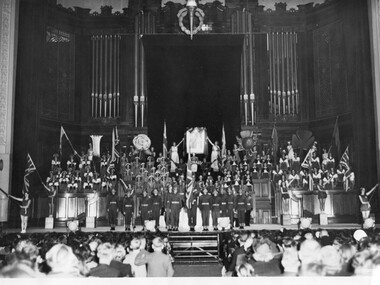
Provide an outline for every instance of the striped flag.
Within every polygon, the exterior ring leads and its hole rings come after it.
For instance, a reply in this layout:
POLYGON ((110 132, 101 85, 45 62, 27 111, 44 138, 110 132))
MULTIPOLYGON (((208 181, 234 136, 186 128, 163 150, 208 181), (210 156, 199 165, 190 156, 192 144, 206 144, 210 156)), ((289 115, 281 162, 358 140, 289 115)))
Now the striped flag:
POLYGON ((340 161, 339 164, 340 165, 345 169, 348 170, 350 168, 349 165, 349 147, 348 145, 345 151, 342 156, 340 161))
POLYGON ((116 125, 112 132, 112 147, 111 162, 115 162, 120 158, 120 154, 117 148, 117 147, 119 144, 119 138, 118 133, 116 125))
POLYGON ((163 138, 163 157, 166 158, 167 156, 168 149, 167 148, 167 141, 166 126, 166 122, 164 119, 164 123, 163 138))
POLYGON ((187 169, 186 174, 186 206, 189 210, 191 207, 191 203, 193 196, 193 183, 191 167, 191 163, 190 152, 188 155, 187 169))
POLYGON ((301 167, 306 168, 310 168, 311 164, 311 159, 312 151, 313 149, 311 148, 308 152, 304 160, 301 165, 301 167))
POLYGON ((24 175, 24 187, 26 192, 29 192, 29 188, 30 184, 29 181, 28 176, 36 170, 36 167, 31 157, 28 152, 27 157, 27 163, 24 175))

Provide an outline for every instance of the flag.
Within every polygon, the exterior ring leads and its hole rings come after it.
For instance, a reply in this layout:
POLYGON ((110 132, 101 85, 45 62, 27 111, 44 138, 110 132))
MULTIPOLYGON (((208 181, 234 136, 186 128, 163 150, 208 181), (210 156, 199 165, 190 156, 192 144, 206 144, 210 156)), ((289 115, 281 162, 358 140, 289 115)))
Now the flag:
POLYGON ((223 123, 222 132, 222 140, 221 138, 222 143, 222 147, 221 152, 222 162, 224 162, 225 161, 227 157, 226 145, 226 141, 224 125, 223 123))
POLYGON ((333 132, 332 138, 335 143, 335 144, 337 151, 337 156, 339 157, 341 155, 340 138, 339 130, 338 119, 339 117, 337 116, 333 132))
POLYGON ((193 183, 191 167, 191 162, 190 153, 188 153, 188 158, 186 176, 186 206, 189 210, 191 207, 191 203, 193 196, 193 183))
POLYGON ((28 152, 27 157, 27 163, 24 175, 24 187, 26 192, 29 192, 29 185, 30 187, 28 176, 36 170, 36 169, 35 165, 31 157, 28 152))
POLYGON ((62 155, 62 141, 64 135, 67 139, 68 140, 69 140, 67 135, 63 127, 64 126, 61 126, 60 133, 60 141, 59 150, 61 157, 62 155))
POLYGON ((119 151, 118 151, 117 147, 119 144, 119 138, 118 133, 116 125, 112 132, 112 145, 111 162, 115 162, 119 159, 120 155, 119 151))
POLYGON ((347 146, 347 147, 341 158, 341 161, 340 159, 339 165, 341 165, 344 169, 349 170, 350 166, 349 168, 349 146, 347 146))
POLYGON ((275 124, 272 131, 272 137, 271 135, 272 141, 273 155, 274 161, 275 166, 277 163, 277 158, 278 142, 278 135, 277 130, 275 126, 275 124))
POLYGON ((77 152, 74 148, 68 136, 63 127, 64 126, 61 126, 60 133, 60 141, 59 150, 61 157, 62 155, 62 142, 63 136, 65 136, 71 148, 74 153, 74 154, 79 156, 77 152))
POLYGON ((166 127, 166 121, 164 121, 163 139, 163 157, 166 158, 167 156, 168 149, 167 148, 167 142, 166 127))
POLYGON ((313 148, 311 148, 308 152, 301 165, 301 167, 306 168, 310 168, 311 164, 311 157, 313 148))

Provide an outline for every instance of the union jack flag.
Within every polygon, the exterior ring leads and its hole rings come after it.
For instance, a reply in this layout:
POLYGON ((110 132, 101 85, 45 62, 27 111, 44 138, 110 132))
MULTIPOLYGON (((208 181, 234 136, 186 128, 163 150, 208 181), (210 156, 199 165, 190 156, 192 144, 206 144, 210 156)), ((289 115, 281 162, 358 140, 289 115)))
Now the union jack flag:
POLYGON ((115 127, 112 132, 112 147, 111 162, 116 162, 120 157, 120 153, 117 148, 117 145, 118 147, 120 141, 119 139, 117 127, 115 125, 115 127))
POLYGON ((27 163, 24 175, 24 187, 26 192, 29 192, 29 188, 30 184, 29 181, 28 176, 36 170, 36 167, 31 157, 28 152, 27 157, 27 163))
POLYGON ((350 166, 349 168, 349 146, 348 146, 343 154, 339 163, 339 165, 341 165, 344 169, 349 170, 350 166))

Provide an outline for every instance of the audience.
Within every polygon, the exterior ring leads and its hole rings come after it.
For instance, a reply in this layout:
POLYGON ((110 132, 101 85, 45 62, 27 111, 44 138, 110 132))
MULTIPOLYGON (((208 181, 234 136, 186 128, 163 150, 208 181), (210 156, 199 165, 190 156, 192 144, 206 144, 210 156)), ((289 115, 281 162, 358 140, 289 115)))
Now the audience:
MULTIPOLYGON (((169 239, 156 233, 141 233, 137 234, 123 233, 84 233, 79 231, 75 233, 42 233, 26 235, 8 234, 0 234, 0 277, 7 278, 32 278, 51 277, 55 278, 102 277, 170 277, 174 275, 174 271, 171 258, 165 247, 164 239, 169 239)), ((380 233, 379 229, 357 230, 307 230, 255 231, 242 231, 238 234, 234 231, 222 233, 220 240, 221 256, 225 256, 223 263, 225 276, 236 276, 240 277, 259 276, 368 276, 380 271, 380 233), (330 238, 328 242, 323 236, 330 238)), ((171 251, 175 257, 175 247, 171 251)))

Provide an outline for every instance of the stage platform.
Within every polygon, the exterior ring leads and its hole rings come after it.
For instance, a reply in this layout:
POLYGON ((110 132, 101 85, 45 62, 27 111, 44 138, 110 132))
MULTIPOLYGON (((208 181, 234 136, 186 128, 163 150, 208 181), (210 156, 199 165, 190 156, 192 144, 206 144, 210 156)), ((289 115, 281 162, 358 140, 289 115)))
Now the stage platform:
MULTIPOLYGON (((283 226, 279 224, 252 224, 252 225, 244 227, 244 230, 238 228, 234 228, 231 230, 226 230, 223 232, 237 231, 237 232, 241 231, 265 230, 282 230, 280 229, 297 230, 299 225, 293 225, 283 226)), ((352 223, 337 223, 335 224, 330 224, 322 226, 316 224, 312 224, 311 227, 312 230, 323 229, 332 230, 355 229, 361 229, 363 225, 352 223)), ((38 233, 56 232, 60 232, 64 233, 70 231, 65 227, 59 227, 51 229, 47 229, 39 227, 32 227, 27 229, 27 234, 38 233)), ((79 229, 84 232, 106 232, 110 231, 110 227, 103 227, 90 228, 82 227, 79 229)), ((168 233, 170 234, 175 233, 182 232, 195 233, 193 232, 185 231, 180 228, 178 232, 169 231, 165 228, 159 226, 159 231, 162 233, 168 233)), ((1 231, 6 234, 9 233, 16 233, 20 232, 20 228, 8 228, 1 231)), ((221 233, 221 230, 215 231, 212 229, 206 232, 197 230, 194 232, 201 233, 221 233)), ((116 226, 115 232, 125 232, 125 226, 116 226)), ((142 226, 136 226, 133 232, 141 232, 143 228, 142 226)), ((376 224, 376 228, 380 228, 380 224, 376 224)))

